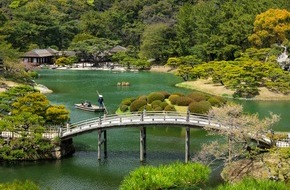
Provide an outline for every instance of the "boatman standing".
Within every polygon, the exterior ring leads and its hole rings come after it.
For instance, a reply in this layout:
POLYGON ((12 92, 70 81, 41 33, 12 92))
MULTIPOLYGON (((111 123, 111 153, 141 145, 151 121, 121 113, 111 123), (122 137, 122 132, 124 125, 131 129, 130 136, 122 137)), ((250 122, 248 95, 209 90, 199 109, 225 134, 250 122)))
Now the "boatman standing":
POLYGON ((101 108, 103 108, 103 102, 104 100, 102 95, 99 95, 98 101, 100 109, 101 108))

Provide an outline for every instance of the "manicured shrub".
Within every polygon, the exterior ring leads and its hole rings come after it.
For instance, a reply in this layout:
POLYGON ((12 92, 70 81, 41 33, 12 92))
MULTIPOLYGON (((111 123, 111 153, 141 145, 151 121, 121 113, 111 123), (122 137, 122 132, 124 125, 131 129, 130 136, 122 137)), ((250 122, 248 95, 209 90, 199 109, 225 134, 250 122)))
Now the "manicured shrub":
POLYGON ((152 106, 147 104, 147 105, 142 106, 138 111, 142 112, 143 110, 144 112, 144 108, 146 111, 153 111, 153 110, 152 106))
POLYGON ((164 109, 164 111, 176 111, 174 106, 172 105, 167 105, 164 109))
POLYGON ((163 108, 159 107, 161 106, 157 106, 153 108, 153 111, 163 111, 163 108))
POLYGON ((165 91, 160 91, 159 93, 163 94, 166 100, 170 95, 171 94, 165 91))
POLYGON ((138 111, 142 106, 147 105, 147 102, 145 100, 141 100, 137 99, 138 100, 133 101, 130 106, 130 110, 131 112, 138 111))
POLYGON ((173 95, 175 94, 171 95, 170 94, 169 98, 168 98, 172 105, 176 105, 177 103, 177 99, 181 96, 177 95, 173 95))
POLYGON ((144 95, 139 97, 136 99, 147 101, 147 97, 148 96, 144 95))
POLYGON ((130 101, 132 100, 126 99, 122 101, 121 104, 122 105, 130 106, 132 102, 130 101))
POLYGON ((175 92, 170 95, 172 95, 185 96, 185 94, 179 92, 175 92))
POLYGON ((210 102, 211 105, 217 107, 221 106, 223 103, 224 102, 221 102, 218 98, 214 97, 211 97, 206 101, 210 102))
POLYGON ((168 105, 170 105, 166 102, 161 102, 160 105, 160 107, 164 108, 163 109, 168 105))
POLYGON ((160 100, 161 102, 164 101, 165 97, 162 93, 158 92, 152 92, 154 93, 150 93, 147 97, 147 101, 150 105, 153 101, 157 100, 160 100))
POLYGON ((176 105, 181 106, 187 106, 194 100, 190 98, 185 96, 179 96, 176 101, 176 105))
POLYGON ((159 106, 160 105, 162 101, 160 100, 154 100, 151 104, 152 106, 157 105, 159 106))
POLYGON ((187 96, 197 102, 205 100, 207 100, 208 96, 203 93, 199 92, 193 92, 191 93, 187 96))
POLYGON ((122 105, 121 104, 120 109, 122 112, 125 112, 130 108, 126 105, 122 105))
POLYGON ((188 105, 190 106, 188 107, 190 112, 194 113, 198 113, 203 114, 207 113, 211 107, 211 104, 207 101, 202 101, 198 102, 194 101, 188 105))
POLYGON ((157 104, 153 105, 152 106, 153 109, 157 107, 161 107, 157 104))

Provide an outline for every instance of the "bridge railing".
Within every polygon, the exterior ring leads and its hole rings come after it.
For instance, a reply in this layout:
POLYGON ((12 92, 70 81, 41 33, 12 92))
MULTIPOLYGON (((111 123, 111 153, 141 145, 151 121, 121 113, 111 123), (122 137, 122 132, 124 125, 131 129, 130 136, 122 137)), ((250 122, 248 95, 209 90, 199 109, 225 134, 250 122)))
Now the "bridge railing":
POLYGON ((142 112, 132 112, 120 114, 112 114, 108 115, 104 114, 103 116, 97 117, 92 118, 74 123, 67 127, 62 129, 63 133, 67 132, 71 132, 74 130, 81 129, 85 126, 92 126, 97 127, 95 126, 110 125, 125 125, 131 122, 138 123, 142 124, 142 122, 150 122, 150 120, 153 124, 155 119, 155 121, 159 120, 159 121, 163 119, 165 121, 173 118, 177 121, 178 120, 184 122, 190 122, 190 120, 201 121, 206 122, 210 121, 207 115, 198 114, 194 114, 189 112, 163 111, 145 111, 145 110, 142 112))

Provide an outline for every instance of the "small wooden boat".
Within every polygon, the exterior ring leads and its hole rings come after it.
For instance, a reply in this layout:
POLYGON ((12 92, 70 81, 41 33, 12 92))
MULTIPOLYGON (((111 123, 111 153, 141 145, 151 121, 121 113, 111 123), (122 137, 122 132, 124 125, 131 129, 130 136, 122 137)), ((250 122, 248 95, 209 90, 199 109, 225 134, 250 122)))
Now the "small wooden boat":
POLYGON ((79 104, 75 104, 75 108, 76 108, 87 111, 96 112, 101 112, 105 111, 105 107, 101 107, 96 105, 91 104, 87 104, 81 103, 79 104))

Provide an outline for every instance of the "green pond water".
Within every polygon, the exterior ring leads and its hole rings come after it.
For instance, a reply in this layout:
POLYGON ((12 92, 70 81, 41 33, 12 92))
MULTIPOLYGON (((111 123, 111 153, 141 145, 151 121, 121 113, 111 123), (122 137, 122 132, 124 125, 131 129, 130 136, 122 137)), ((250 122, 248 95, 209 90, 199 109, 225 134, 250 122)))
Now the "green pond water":
MULTIPOLYGON (((98 133, 94 132, 78 136, 73 139, 76 149, 76 153, 70 157, 55 161, 48 161, 26 162, 0 163, 0 182, 7 182, 15 179, 22 180, 30 179, 40 185, 42 189, 93 189, 108 190, 117 189, 122 180, 129 172, 142 165, 146 164, 158 166, 158 165, 171 163, 177 161, 184 162, 184 139, 185 131, 181 128, 169 127, 150 127, 147 131, 147 157, 145 163, 140 163, 139 158, 139 130, 127 128, 108 130, 107 134, 108 142, 108 158, 104 160, 98 161, 97 156, 97 151, 98 133)), ((182 82, 183 80, 171 74, 162 73, 140 72, 136 73, 132 72, 121 72, 86 70, 77 71, 75 70, 39 70, 40 76, 37 82, 42 84, 53 90, 54 93, 47 95, 52 104, 64 104, 70 111, 71 122, 75 122, 94 117, 99 117, 101 113, 93 113, 80 110, 74 108, 74 104, 88 100, 97 105, 97 91, 103 95, 105 100, 105 104, 110 114, 114 113, 122 99, 129 97, 134 97, 147 94, 154 91, 161 91, 189 93, 191 90, 175 87, 176 83, 182 82), (128 82, 132 85, 124 87, 117 86, 117 83, 123 81, 128 82)), ((290 118, 289 115, 290 101, 236 101, 242 104, 247 112, 254 113, 258 112, 261 117, 269 116, 270 111, 281 116, 281 120, 274 128, 274 130, 289 131, 290 118)), ((217 137, 207 136, 205 131, 198 129, 191 129, 191 153, 198 151, 203 143, 211 141, 217 137)), ((211 185, 214 186, 220 182, 219 173, 219 169, 214 171, 211 177, 211 185)))

